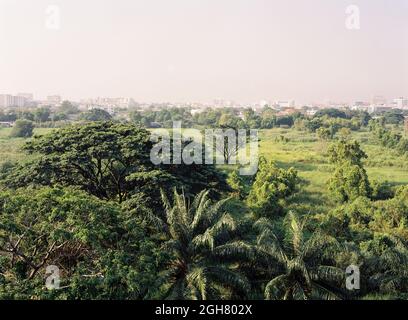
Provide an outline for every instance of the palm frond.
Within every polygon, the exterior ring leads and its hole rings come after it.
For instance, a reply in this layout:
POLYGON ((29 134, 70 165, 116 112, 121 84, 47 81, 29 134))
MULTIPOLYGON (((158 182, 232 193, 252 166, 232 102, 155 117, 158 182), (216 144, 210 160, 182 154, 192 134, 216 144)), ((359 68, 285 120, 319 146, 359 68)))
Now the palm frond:
POLYGON ((319 284, 314 282, 312 286, 312 298, 316 300, 342 300, 340 299, 342 298, 332 291, 319 284))
POLYGON ((285 274, 276 277, 269 282, 267 284, 265 288, 265 299, 268 300, 278 300, 282 299, 283 296, 287 289, 290 284, 290 282, 287 275, 285 274))
POLYGON ((269 219, 264 217, 259 219, 254 223, 254 227, 261 232, 266 229, 270 230, 274 230, 273 225, 269 219))
POLYGON ((223 245, 217 246, 213 251, 213 256, 216 257, 225 262, 234 261, 254 261, 256 258, 256 248, 253 246, 243 241, 235 241, 223 245))
POLYGON ((191 222, 189 219, 188 208, 187 199, 184 194, 184 189, 180 194, 178 194, 175 188, 174 193, 174 207, 177 208, 177 213, 185 226, 189 226, 191 222))
POLYGON ((207 267, 208 273, 210 274, 211 278, 222 286, 228 288, 232 288, 236 291, 244 294, 248 294, 250 292, 251 288, 250 284, 247 278, 243 275, 235 271, 233 271, 223 266, 217 266, 215 267, 207 267))
POLYGON ((186 279, 188 286, 193 288, 197 290, 198 291, 200 295, 199 299, 202 300, 206 300, 207 298, 207 289, 208 283, 207 276, 206 272, 204 268, 196 268, 192 270, 187 274, 186 279))
POLYGON ((208 230, 203 234, 198 235, 194 237, 191 243, 193 246, 194 244, 195 249, 202 248, 207 248, 212 251, 214 248, 214 237, 210 229, 206 229, 208 230))
POLYGON ((316 281, 320 280, 324 281, 329 282, 343 283, 345 279, 345 274, 344 270, 341 269, 333 266, 325 266, 321 265, 316 268, 316 270, 310 271, 311 277, 312 279, 316 281))
POLYGON ((226 199, 221 200, 212 205, 208 205, 204 211, 203 209, 200 215, 196 215, 193 221, 192 226, 195 233, 199 233, 214 225, 220 218, 220 217, 225 213, 221 211, 222 206, 228 201, 230 200, 230 198, 226 198, 226 199))
POLYGON ((303 237, 304 221, 302 221, 296 213, 292 211, 290 211, 287 216, 285 221, 288 226, 289 236, 290 234, 292 246, 295 253, 298 254, 300 253, 303 247, 304 238, 303 237))
POLYGON ((294 273, 298 273, 300 272, 307 286, 310 286, 311 282, 311 278, 309 272, 309 271, 305 263, 300 257, 296 257, 296 258, 291 260, 287 263, 288 269, 289 274, 294 273))
POLYGON ((169 213, 172 208, 171 204, 166 194, 163 189, 160 189, 161 197, 164 208, 166 215, 168 221, 169 213))
POLYGON ((258 250, 263 252, 269 255, 283 265, 286 265, 288 261, 288 258, 281 246, 279 241, 275 234, 271 230, 266 229, 258 236, 257 241, 257 246, 258 250))
POLYGON ((306 292, 299 282, 295 282, 293 286, 293 289, 291 293, 294 300, 309 300, 308 294, 306 292))
POLYGON ((208 196, 210 191, 211 190, 204 190, 195 196, 189 208, 189 215, 190 223, 192 224, 192 228, 196 227, 195 226, 200 220, 203 214, 211 203, 211 201, 208 196))
POLYGON ((316 230, 311 236, 304 244, 299 254, 301 255, 303 259, 310 257, 317 253, 322 259, 326 255, 333 257, 340 249, 340 245, 335 238, 330 236, 323 233, 319 230, 316 230))
POLYGON ((229 214, 224 214, 216 223, 214 226, 206 230, 204 234, 198 235, 191 241, 198 246, 207 245, 210 250, 214 249, 215 242, 220 233, 226 231, 233 231, 236 227, 235 221, 233 219, 229 214))

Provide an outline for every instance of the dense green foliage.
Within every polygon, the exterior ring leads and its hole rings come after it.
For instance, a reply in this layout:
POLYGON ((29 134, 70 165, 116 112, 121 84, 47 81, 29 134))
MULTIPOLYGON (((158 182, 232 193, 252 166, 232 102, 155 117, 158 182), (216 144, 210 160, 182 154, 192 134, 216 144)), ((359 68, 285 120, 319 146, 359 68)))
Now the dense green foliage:
POLYGON ((257 246, 260 251, 267 256, 271 264, 276 266, 278 275, 269 281, 265 288, 265 295, 266 299, 302 300, 317 299, 340 299, 336 293, 341 291, 341 284, 345 276, 344 271, 336 266, 335 258, 340 252, 339 245, 335 239, 320 232, 316 231, 306 239, 304 234, 305 224, 296 214, 289 212, 286 222, 288 233, 287 239, 280 240, 274 233, 274 227, 268 220, 263 218, 256 222, 256 226, 260 229, 260 234, 257 241, 257 246))
POLYGON ((335 165, 335 169, 331 178, 329 181, 329 188, 337 199, 343 202, 354 200, 360 196, 369 197, 371 196, 371 189, 367 174, 361 161, 368 156, 361 149, 357 141, 349 142, 342 140, 341 141, 330 146, 328 151, 331 162, 335 165))
MULTIPOLYGON (((104 121, 77 124, 36 136, 30 140, 14 139, 22 148, 22 158, 7 158, 0 165, 0 299, 325 299, 408 298, 408 279, 405 271, 408 266, 408 187, 405 180, 376 172, 387 161, 397 176, 406 169, 406 154, 401 147, 407 144, 400 128, 383 119, 370 122, 366 114, 330 110, 310 118, 299 115, 277 116, 273 108, 264 108, 259 114, 251 110, 210 110, 190 117, 188 110, 161 112, 161 119, 154 111, 147 121, 144 113, 133 113, 134 124, 104 121), (193 125, 227 128, 286 128, 263 131, 259 142, 262 150, 257 174, 251 177, 240 176, 237 166, 187 165, 153 165, 150 160, 150 132, 143 127, 152 122, 169 123, 177 119, 188 120, 193 125), (346 267, 356 265, 361 270, 361 288, 353 291, 346 289, 346 267), (59 289, 50 290, 46 288, 47 266, 59 267, 61 281, 59 289), (378 177, 392 178, 389 183, 378 177)), ((65 103, 59 113, 69 115, 78 113, 72 105, 65 103)), ((42 110, 33 121, 45 119, 46 110, 42 110)))
POLYGON ((373 133, 376 138, 383 146, 397 150, 401 154, 408 155, 408 138, 402 136, 401 132, 396 132, 388 129, 385 125, 386 121, 383 119, 380 121, 371 120, 369 126, 371 132, 373 133))
POLYGON ((85 112, 80 115, 80 119, 87 121, 107 121, 112 120, 112 116, 106 111, 101 109, 96 109, 98 108, 85 112))
POLYGON ((18 137, 27 138, 32 136, 33 134, 34 126, 32 121, 26 120, 17 120, 10 135, 12 137, 18 137))
POLYGON ((272 217, 277 214, 281 213, 285 204, 285 199, 295 192, 298 181, 297 172, 292 167, 288 170, 280 169, 273 162, 268 162, 265 158, 261 158, 259 164, 259 168, 247 200, 248 204, 258 217, 265 216, 272 217))
POLYGON ((133 223, 134 218, 121 211, 120 207, 113 203, 108 203, 74 189, 43 188, 29 192, 25 189, 2 192, 0 196, 1 207, 0 212, 0 242, 1 260, 0 297, 11 299, 45 298, 78 299, 114 298, 131 299, 144 298, 155 279, 151 274, 159 262, 153 241, 148 238, 140 225, 133 223), (49 265, 55 265, 60 269, 63 289, 50 291, 44 289, 45 277, 44 268, 49 265))
POLYGON ((187 193, 196 193, 210 186, 217 191, 225 187, 222 176, 211 166, 164 165, 155 167, 150 160, 150 151, 153 145, 150 141, 150 132, 135 126, 110 122, 98 122, 85 125, 77 125, 68 127, 44 136, 37 137, 25 145, 24 149, 30 154, 41 155, 32 162, 15 169, 6 180, 7 186, 21 187, 28 184, 76 186, 101 199, 122 202, 129 199, 136 194, 145 194, 153 200, 160 197, 159 191, 155 184, 171 189, 173 187, 184 187, 187 193))
POLYGON ((250 287, 249 282, 228 264, 232 260, 231 253, 237 244, 233 242, 228 242, 236 228, 236 223, 230 215, 221 211, 225 200, 212 204, 208 196, 208 191, 202 191, 189 204, 184 196, 174 193, 174 202, 173 206, 163 193, 163 200, 165 204, 165 219, 157 219, 154 224, 159 232, 165 230, 166 240, 161 247, 164 252, 169 252, 171 256, 166 269, 161 274, 165 297, 173 299, 213 299, 227 294, 244 296, 249 293, 250 287))

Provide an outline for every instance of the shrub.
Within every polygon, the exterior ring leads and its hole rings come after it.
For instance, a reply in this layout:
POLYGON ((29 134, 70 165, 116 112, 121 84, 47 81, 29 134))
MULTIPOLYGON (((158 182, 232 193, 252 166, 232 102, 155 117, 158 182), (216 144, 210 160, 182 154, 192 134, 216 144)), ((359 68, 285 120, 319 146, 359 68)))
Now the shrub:
POLYGON ((18 137, 27 138, 32 136, 33 134, 34 125, 32 121, 26 120, 21 119, 16 121, 10 135, 12 137, 18 137))

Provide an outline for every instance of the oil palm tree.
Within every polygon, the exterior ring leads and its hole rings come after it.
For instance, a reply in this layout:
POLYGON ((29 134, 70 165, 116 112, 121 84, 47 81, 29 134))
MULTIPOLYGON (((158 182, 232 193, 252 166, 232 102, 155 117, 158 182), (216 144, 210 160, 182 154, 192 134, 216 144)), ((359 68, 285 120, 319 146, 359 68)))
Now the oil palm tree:
POLYGON ((408 291, 408 245, 406 241, 396 236, 390 235, 383 236, 382 243, 383 247, 382 252, 364 252, 364 266, 365 272, 369 274, 368 281, 368 291, 380 292, 382 294, 394 294, 408 291))
POLYGON ((335 239, 325 235, 318 231, 314 232, 307 240, 305 233, 305 220, 301 220, 295 213, 289 212, 285 220, 285 225, 288 233, 286 238, 280 241, 274 232, 273 224, 266 218, 262 218, 255 223, 255 227, 260 231, 257 241, 257 251, 274 266, 275 277, 269 281, 266 285, 264 293, 266 299, 271 300, 300 300, 323 299, 338 299, 341 297, 336 293, 341 291, 330 285, 334 283, 340 283, 345 276, 345 271, 330 265, 334 254, 339 249, 339 245, 335 239))
POLYGON ((214 203, 208 198, 209 191, 203 191, 196 196, 190 204, 183 194, 178 194, 175 190, 172 204, 162 191, 162 197, 165 210, 165 218, 150 219, 165 231, 167 238, 162 248, 172 256, 167 267, 161 274, 162 289, 166 298, 171 299, 214 299, 226 292, 232 291, 242 296, 249 291, 249 284, 245 277, 241 275, 227 264, 228 256, 228 250, 218 250, 226 244, 231 245, 230 236, 236 227, 234 220, 229 214, 222 211, 222 206, 228 199, 214 203))

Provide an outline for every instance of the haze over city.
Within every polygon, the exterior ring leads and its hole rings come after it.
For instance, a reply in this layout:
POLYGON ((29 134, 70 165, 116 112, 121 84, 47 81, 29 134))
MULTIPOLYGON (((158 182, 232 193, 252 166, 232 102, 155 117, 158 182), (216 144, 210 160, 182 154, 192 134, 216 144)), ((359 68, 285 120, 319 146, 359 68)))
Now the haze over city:
POLYGON ((37 99, 58 93, 67 99, 78 100, 83 98, 103 96, 132 97, 138 101, 160 101, 181 102, 190 101, 209 102, 216 98, 228 99, 245 103, 267 99, 295 99, 304 103, 331 100, 339 101, 368 100, 377 95, 390 99, 408 95, 408 2, 403 0, 388 1, 384 0, 336 1, 315 0, 312 7, 307 1, 223 0, 219 1, 157 0, 120 1, 106 0, 73 1, 59 0, 52 1, 0 0, 0 93, 34 92, 37 99), (349 30, 345 27, 346 9, 352 3, 360 9, 360 30, 349 30), (59 28, 47 28, 46 22, 52 12, 48 11, 50 4, 59 8, 59 28))

